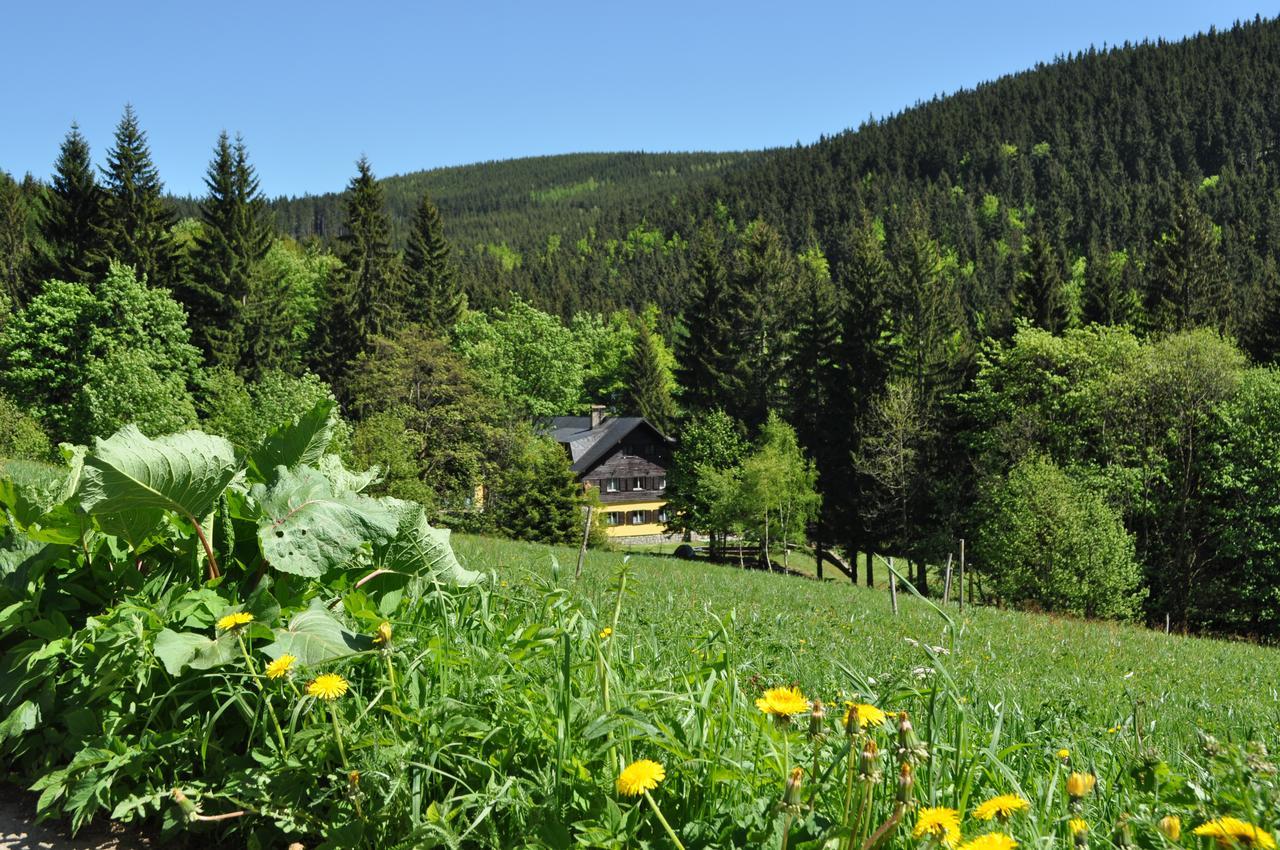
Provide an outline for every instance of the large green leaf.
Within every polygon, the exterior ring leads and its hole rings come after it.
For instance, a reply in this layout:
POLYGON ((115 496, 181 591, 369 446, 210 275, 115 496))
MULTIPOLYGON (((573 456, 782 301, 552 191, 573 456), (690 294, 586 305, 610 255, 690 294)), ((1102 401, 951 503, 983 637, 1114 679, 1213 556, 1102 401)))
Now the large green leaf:
POLYGON ((132 425, 128 425, 106 440, 97 440, 94 451, 85 458, 79 493, 81 508, 99 519, 99 524, 109 533, 125 537, 134 545, 161 521, 165 511, 176 511, 195 523, 209 514, 216 500, 237 472, 239 464, 231 444, 223 438, 190 431, 151 440, 132 425))
POLYGON ((62 502, 67 496, 65 491, 70 471, 66 468, 33 461, 16 459, 0 462, 0 504, 16 522, 19 528, 23 529, 38 522, 47 512, 62 502))
POLYGON ((252 454, 249 461, 250 467, 259 480, 266 481, 277 467, 291 468, 302 465, 317 467, 332 440, 338 420, 336 405, 333 401, 325 399, 320 401, 309 411, 290 423, 276 428, 270 432, 259 447, 252 454))
POLYGON ((242 654, 237 637, 229 632, 223 632, 215 639, 199 633, 187 632, 176 632, 166 628, 156 636, 153 652, 172 676, 177 676, 187 667, 197 670, 209 669, 232 661, 242 654))
POLYGON ((327 607, 317 599, 312 599, 310 607, 292 617, 287 628, 276 630, 276 640, 262 650, 266 655, 274 659, 286 654, 295 656, 302 666, 315 665, 372 648, 373 644, 370 637, 356 634, 346 629, 327 607))
POLYGON ((381 547, 395 535, 399 519, 393 510, 379 501, 352 491, 339 489, 322 473, 307 467, 293 469, 277 468, 275 484, 268 489, 256 486, 253 494, 260 510, 258 536, 263 557, 275 568, 284 572, 316 578, 348 562, 366 546, 381 547))
POLYGON ((463 568, 457 560, 449 541, 450 533, 448 529, 432 527, 427 521, 423 507, 416 503, 389 499, 385 500, 397 508, 400 518, 396 535, 385 548, 378 552, 378 564, 384 568, 420 577, 429 581, 453 585, 471 585, 483 579, 484 574, 463 568))

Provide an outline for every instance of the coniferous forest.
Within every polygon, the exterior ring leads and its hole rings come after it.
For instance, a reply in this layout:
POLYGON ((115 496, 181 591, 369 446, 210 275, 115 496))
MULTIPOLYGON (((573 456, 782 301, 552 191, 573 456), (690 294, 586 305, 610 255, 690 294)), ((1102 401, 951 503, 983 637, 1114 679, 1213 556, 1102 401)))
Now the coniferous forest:
POLYGON ((731 153, 569 155, 505 161, 384 178, 362 157, 342 193, 270 200, 260 190, 249 138, 213 138, 204 196, 172 198, 150 157, 144 116, 126 106, 109 148, 93 151, 76 127, 50 146, 52 180, 0 175, 0 456, 39 459, 131 423, 152 436, 198 425, 246 447, 261 442, 268 426, 332 397, 344 414, 338 442, 353 467, 380 466, 380 492, 424 503, 434 523, 568 543, 582 533, 577 522, 533 521, 550 503, 577 509, 566 462, 533 433, 531 418, 582 412, 591 403, 650 418, 678 439, 670 485, 674 527, 713 536, 755 534, 742 500, 754 459, 789 456, 792 445, 813 467, 811 520, 794 535, 846 553, 889 553, 910 563, 917 588, 937 593, 935 568, 965 538, 984 599, 996 603, 1273 640, 1280 632, 1280 149, 1280 22, 1257 20, 1174 43, 1154 42, 1075 54, 795 148, 731 153))

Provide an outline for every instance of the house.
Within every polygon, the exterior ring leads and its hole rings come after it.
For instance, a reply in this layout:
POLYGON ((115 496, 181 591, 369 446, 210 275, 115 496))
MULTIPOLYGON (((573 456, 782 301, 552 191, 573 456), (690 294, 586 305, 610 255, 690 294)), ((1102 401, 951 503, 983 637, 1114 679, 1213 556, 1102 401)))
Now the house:
POLYGON ((585 490, 595 489, 604 508, 607 534, 612 538, 631 538, 666 534, 666 472, 670 464, 673 441, 642 417, 607 417, 603 405, 592 406, 590 416, 553 417, 539 422, 539 430, 562 445, 569 454, 572 469, 585 490))

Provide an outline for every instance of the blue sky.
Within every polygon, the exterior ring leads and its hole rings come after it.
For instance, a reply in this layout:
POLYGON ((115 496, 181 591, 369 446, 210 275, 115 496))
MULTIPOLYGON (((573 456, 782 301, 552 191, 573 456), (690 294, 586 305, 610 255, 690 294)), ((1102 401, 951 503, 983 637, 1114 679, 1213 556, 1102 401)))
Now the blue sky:
POLYGON ((271 195, 339 190, 351 176, 355 158, 367 153, 379 175, 493 159, 579 151, 630 150, 736 150, 805 142, 930 98, 1090 46, 1161 37, 1173 39, 1256 15, 1275 16, 1280 8, 1233 0, 1196 3, 1173 0, 917 2, 607 2, 308 2, 44 2, 6 4, 0 11, 4 45, 0 53, 0 169, 46 177, 70 121, 78 120, 100 163, 125 102, 134 103, 169 191, 197 194, 218 131, 242 132, 265 189, 271 195))

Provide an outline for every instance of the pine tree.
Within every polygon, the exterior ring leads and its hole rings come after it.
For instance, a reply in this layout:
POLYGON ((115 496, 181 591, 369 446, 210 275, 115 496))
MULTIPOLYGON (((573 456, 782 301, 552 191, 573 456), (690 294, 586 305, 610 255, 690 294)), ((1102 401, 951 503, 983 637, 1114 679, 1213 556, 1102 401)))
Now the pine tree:
POLYGON ((673 434, 677 413, 670 391, 671 377, 667 369, 662 366, 652 333, 645 322, 638 320, 634 322, 636 334, 631 353, 626 365, 626 384, 622 399, 622 407, 627 414, 643 417, 662 433, 673 434))
MULTIPOLYGON (((849 454, 841 451, 837 435, 849 429, 850 422, 837 412, 832 394, 839 382, 840 365, 836 359, 839 355, 838 296, 830 276, 828 262, 816 245, 800 255, 798 267, 800 284, 796 329, 788 356, 787 397, 790 407, 788 419, 793 425, 802 446, 815 461, 822 481, 833 483, 847 475, 849 454)), ((824 525, 833 529, 837 524, 834 515, 824 512, 824 525)), ((821 538, 830 542, 830 536, 824 533, 821 538)))
POLYGON ((103 231, 105 224, 103 209, 104 199, 101 187, 97 184, 91 163, 89 145, 74 122, 61 145, 50 190, 46 194, 41 227, 46 246, 36 267, 40 280, 54 279, 72 282, 89 283, 102 277, 106 270, 100 261, 104 254, 103 231))
POLYGON ((451 262, 449 245, 444 235, 443 222, 437 207, 425 193, 415 212, 405 252, 405 272, 407 295, 406 311, 411 321, 425 325, 438 335, 445 333, 457 322, 466 306, 466 299, 457 283, 451 262))
POLYGON ((178 283, 181 272, 181 260, 170 233, 176 218, 164 200, 162 183, 152 161, 145 133, 140 128, 133 107, 128 104, 116 129, 114 147, 108 152, 106 168, 102 169, 105 194, 103 236, 105 256, 96 259, 104 264, 112 259, 133 267, 140 280, 144 278, 149 285, 173 288, 178 283))
POLYGON ((270 247, 273 236, 265 201, 260 193, 256 175, 248 160, 244 142, 238 138, 233 146, 225 130, 219 137, 205 180, 209 193, 201 204, 202 229, 193 248, 191 274, 180 294, 189 314, 194 339, 212 363, 237 369, 247 367, 243 312, 251 290, 253 269, 263 258, 270 247))
POLYGON ((342 268, 331 282, 326 316, 321 331, 321 358, 316 367, 332 382, 337 382, 350 362, 360 353, 367 350, 374 336, 387 335, 403 322, 397 313, 402 295, 402 269, 391 247, 390 220, 385 209, 383 189, 374 176, 367 158, 361 157, 357 164, 358 171, 349 184, 345 208, 345 223, 338 250, 342 268))
POLYGON ((1230 330, 1231 281, 1219 250, 1219 235, 1212 221, 1200 208, 1190 190, 1184 187, 1171 217, 1170 227, 1156 243, 1150 265, 1148 300, 1148 314, 1154 328, 1160 330, 1182 330, 1202 326, 1230 330))
POLYGON ((1043 228, 1037 223, 1028 240, 1022 269, 1018 272, 1018 287, 1014 294, 1014 311, 1016 316, 1028 318, 1036 325, 1051 332, 1057 332, 1068 324, 1069 312, 1065 289, 1066 280, 1061 256, 1043 228))
POLYGON ((732 366, 732 338, 727 316, 728 280, 724 261, 722 239, 714 225, 708 221, 698 230, 692 250, 691 294, 683 318, 684 332, 678 339, 678 381, 683 390, 682 400, 687 410, 706 412, 722 406, 728 389, 728 374, 732 366))
POLYGON ((751 427, 762 426, 770 410, 782 402, 782 385, 795 299, 794 266, 777 231, 762 220, 755 220, 744 230, 741 247, 735 252, 729 283, 727 310, 732 349, 725 352, 729 369, 724 405, 727 412, 751 427))

